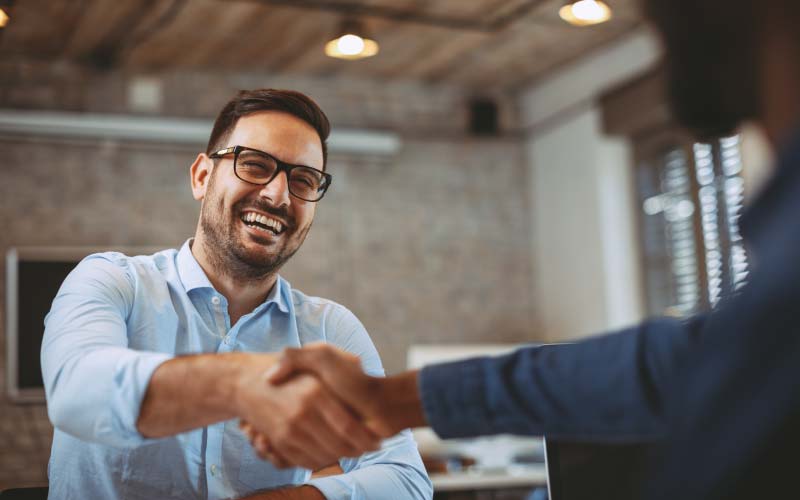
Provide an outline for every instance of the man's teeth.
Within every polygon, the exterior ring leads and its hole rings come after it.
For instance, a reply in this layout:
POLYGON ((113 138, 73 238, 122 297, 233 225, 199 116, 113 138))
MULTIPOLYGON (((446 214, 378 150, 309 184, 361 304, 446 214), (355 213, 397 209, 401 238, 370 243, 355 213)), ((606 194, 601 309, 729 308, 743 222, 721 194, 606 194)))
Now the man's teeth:
POLYGON ((261 225, 269 228, 273 230, 276 234, 282 232, 283 228, 282 223, 274 219, 267 217, 263 215, 251 212, 246 212, 242 218, 246 222, 253 223, 257 223, 261 225))

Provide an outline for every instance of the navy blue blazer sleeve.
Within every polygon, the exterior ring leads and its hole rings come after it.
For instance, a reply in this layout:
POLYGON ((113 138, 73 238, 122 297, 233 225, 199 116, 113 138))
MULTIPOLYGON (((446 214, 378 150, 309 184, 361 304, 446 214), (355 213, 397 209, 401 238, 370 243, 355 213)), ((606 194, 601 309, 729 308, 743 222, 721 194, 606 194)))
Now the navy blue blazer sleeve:
POLYGON ((665 400, 668 382, 699 338, 706 316, 697 316, 686 320, 661 318, 648 321, 635 327, 576 343, 525 348, 498 358, 480 358, 425 367, 420 373, 419 388, 425 414, 430 425, 440 437, 449 438, 506 433, 522 435, 545 435, 556 438, 617 442, 657 439, 664 432, 666 415, 665 400))

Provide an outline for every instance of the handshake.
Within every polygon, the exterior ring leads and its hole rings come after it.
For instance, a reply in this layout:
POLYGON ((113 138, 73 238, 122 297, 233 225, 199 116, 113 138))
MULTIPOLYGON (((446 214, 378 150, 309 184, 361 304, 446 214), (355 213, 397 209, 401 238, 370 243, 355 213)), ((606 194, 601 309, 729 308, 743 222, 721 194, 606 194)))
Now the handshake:
POLYGON ((386 378, 369 376, 363 372, 359 358, 327 344, 319 343, 296 349, 286 349, 268 369, 261 362, 252 369, 245 369, 237 385, 235 398, 242 431, 246 434, 258 455, 280 468, 296 466, 317 470, 330 465, 342 457, 354 457, 379 448, 381 439, 392 436, 405 428, 426 425, 417 388, 417 371, 386 378))

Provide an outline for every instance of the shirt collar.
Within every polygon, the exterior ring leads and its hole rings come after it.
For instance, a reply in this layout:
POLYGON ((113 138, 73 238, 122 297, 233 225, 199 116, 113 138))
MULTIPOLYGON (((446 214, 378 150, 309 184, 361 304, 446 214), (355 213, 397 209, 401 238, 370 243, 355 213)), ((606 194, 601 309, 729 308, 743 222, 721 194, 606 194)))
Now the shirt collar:
POLYGON ((278 276, 275 284, 266 298, 265 303, 275 302, 280 311, 287 313, 291 312, 288 305, 291 289, 289 283, 280 276, 278 276))
POLYGON ((204 288, 214 288, 203 270, 191 252, 191 245, 194 238, 189 238, 183 245, 179 251, 177 257, 177 268, 179 276, 187 292, 197 289, 204 288))
MULTIPOLYGON (((177 255, 177 271, 187 293, 196 289, 214 289, 212 284, 192 253, 191 249, 191 245, 194 239, 190 237, 182 246, 177 255)), ((278 276, 275 284, 270 291, 262 306, 274 301, 281 312, 290 313, 289 305, 291 293, 291 287, 289 283, 281 277, 278 276)))

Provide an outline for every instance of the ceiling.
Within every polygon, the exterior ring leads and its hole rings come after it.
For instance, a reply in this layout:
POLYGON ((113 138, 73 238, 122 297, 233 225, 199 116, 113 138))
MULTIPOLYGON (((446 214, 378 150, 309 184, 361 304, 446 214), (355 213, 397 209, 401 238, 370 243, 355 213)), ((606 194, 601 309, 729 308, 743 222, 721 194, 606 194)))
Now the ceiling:
POLYGON ((406 79, 479 88, 515 89, 533 82, 547 72, 624 35, 642 24, 634 0, 606 0, 615 14, 610 22, 589 28, 569 27, 556 14, 564 0, 141 0, 18 0, 11 11, 12 19, 0 37, 0 57, 51 62, 66 60, 101 68, 151 72, 181 69, 290 73, 317 76, 345 75, 381 79, 406 79), (358 14, 379 44, 382 52, 373 58, 357 61, 343 61, 325 57, 322 47, 336 32, 346 6, 358 14), (416 21, 399 21, 400 17, 412 18, 416 21))

